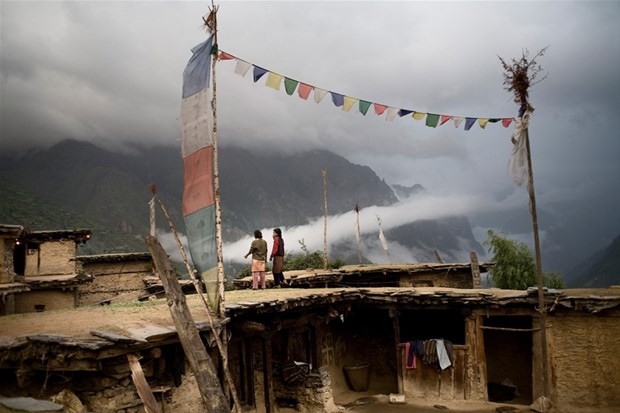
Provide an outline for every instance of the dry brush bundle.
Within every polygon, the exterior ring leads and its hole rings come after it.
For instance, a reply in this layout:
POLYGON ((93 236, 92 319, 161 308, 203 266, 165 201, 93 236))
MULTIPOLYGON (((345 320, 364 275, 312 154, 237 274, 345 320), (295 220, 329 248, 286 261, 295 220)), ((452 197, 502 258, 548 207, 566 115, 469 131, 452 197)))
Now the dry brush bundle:
POLYGON ((520 59, 511 59, 510 63, 506 62, 502 57, 498 57, 504 69, 504 86, 506 90, 514 94, 514 102, 518 104, 520 109, 520 113, 529 112, 533 112, 534 108, 530 104, 528 100, 529 94, 529 87, 545 79, 547 75, 537 81, 536 79, 543 70, 541 66, 537 63, 537 59, 545 54, 548 46, 539 51, 530 60, 530 54, 527 49, 523 51, 520 59))

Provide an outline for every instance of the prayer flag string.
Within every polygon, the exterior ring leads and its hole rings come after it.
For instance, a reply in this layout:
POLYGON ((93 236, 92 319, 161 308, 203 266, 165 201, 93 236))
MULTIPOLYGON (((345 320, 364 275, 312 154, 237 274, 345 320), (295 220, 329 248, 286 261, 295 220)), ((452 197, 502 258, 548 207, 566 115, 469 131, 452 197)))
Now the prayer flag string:
POLYGON ((460 116, 447 114, 431 113, 387 105, 342 94, 317 87, 305 82, 299 81, 255 65, 226 52, 220 50, 218 56, 220 61, 236 61, 234 72, 243 77, 252 69, 253 79, 255 83, 267 74, 265 85, 279 91, 283 82, 286 93, 290 96, 294 94, 296 89, 299 97, 304 100, 308 99, 310 93, 314 92, 314 100, 318 105, 328 93, 334 105, 349 113, 353 107, 357 106, 359 112, 365 117, 372 105, 374 113, 378 116, 385 114, 386 121, 392 121, 397 117, 409 117, 415 120, 425 120, 425 126, 435 128, 443 125, 451 120, 457 129, 464 123, 464 130, 468 131, 477 123, 482 130, 490 123, 500 123, 504 128, 508 128, 515 119, 511 117, 482 117, 460 116))

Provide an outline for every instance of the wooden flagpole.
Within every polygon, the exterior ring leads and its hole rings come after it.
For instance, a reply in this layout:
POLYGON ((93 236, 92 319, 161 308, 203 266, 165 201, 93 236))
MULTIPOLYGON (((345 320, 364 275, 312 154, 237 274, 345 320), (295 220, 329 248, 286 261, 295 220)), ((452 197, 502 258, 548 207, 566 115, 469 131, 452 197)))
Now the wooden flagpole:
MULTIPOLYGON (((547 393, 548 379, 548 370, 547 366, 548 360, 548 353, 546 331, 546 307, 544 293, 543 276, 540 245, 536 200, 534 186, 529 136, 529 130, 527 127, 524 132, 524 137, 526 146, 528 170, 528 183, 529 203, 533 229, 537 278, 538 298, 539 306, 538 311, 540 315, 540 326, 542 369, 542 397, 546 397, 547 393)), ((544 400, 543 402, 543 412, 544 410, 544 400)))
POLYGON ((213 31, 214 39, 214 52, 212 58, 212 66, 211 70, 212 74, 213 92, 212 104, 213 114, 213 146, 214 150, 213 155, 214 185, 215 209, 216 246, 217 262, 217 277, 219 293, 219 308, 218 310, 220 318, 225 316, 224 298, 224 272, 222 242, 221 217, 220 191, 219 184, 218 148, 217 141, 217 96, 216 73, 216 65, 218 53, 217 8, 212 0, 211 11, 208 18, 205 22, 206 27, 213 31))
POLYGON ((549 378, 548 377, 548 354, 546 330, 546 315, 547 311, 545 302, 539 233, 536 202, 529 136, 529 116, 534 109, 529 102, 529 89, 531 85, 544 80, 546 76, 534 83, 537 76, 542 70, 536 61, 537 57, 542 57, 546 51, 547 46, 538 52, 533 58, 529 60, 529 52, 525 51, 519 60, 512 59, 511 65, 507 63, 500 56, 500 60, 505 71, 504 78, 504 84, 507 90, 514 93, 514 100, 519 106, 519 117, 525 122, 523 134, 519 139, 525 139, 525 144, 527 163, 527 171, 529 203, 529 207, 532 220, 537 278, 539 320, 540 324, 541 363, 542 383, 541 396, 537 401, 540 405, 541 411, 545 412, 547 408, 547 400, 549 378))

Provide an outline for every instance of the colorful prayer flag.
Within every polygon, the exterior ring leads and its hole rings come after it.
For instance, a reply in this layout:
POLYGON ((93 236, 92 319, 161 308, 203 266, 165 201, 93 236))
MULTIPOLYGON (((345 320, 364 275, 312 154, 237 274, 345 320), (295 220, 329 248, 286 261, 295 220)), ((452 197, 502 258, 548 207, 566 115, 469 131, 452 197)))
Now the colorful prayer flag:
POLYGON ((228 53, 224 52, 220 52, 219 55, 219 59, 223 61, 228 60, 232 60, 236 58, 232 55, 228 53))
POLYGON ((293 94, 298 84, 298 81, 292 79, 286 78, 285 77, 284 83, 286 92, 289 96, 293 94))
POLYGON ((371 104, 372 103, 367 101, 361 100, 359 100, 359 111, 365 116, 371 104))
POLYGON ((332 101, 334 104, 334 105, 338 107, 343 106, 344 102, 344 96, 341 94, 336 93, 334 92, 330 92, 330 93, 332 97, 332 101))
POLYGON ((477 118, 467 117, 465 123, 465 127, 463 128, 467 131, 470 130, 473 125, 476 122, 477 118))
POLYGON ((352 97, 344 96, 344 102, 342 111, 349 112, 354 105, 357 100, 357 99, 352 97))
POLYGON ((235 73, 243 77, 245 76, 248 71, 252 66, 252 64, 248 62, 241 60, 238 59, 234 70, 235 73))
POLYGON ((268 76, 265 85, 276 90, 280 90, 280 88, 283 78, 283 76, 272 72, 268 72, 268 76))
POLYGON ((398 109, 393 107, 389 107, 387 110, 386 119, 386 121, 392 122, 395 118, 398 112, 398 109))
POLYGON ((313 89, 313 87, 307 84, 303 83, 299 83, 298 93, 299 97, 305 100, 307 100, 308 97, 310 93, 313 89))
POLYGON ((440 125, 442 125, 448 121, 448 120, 452 119, 452 116, 448 115, 441 115, 441 118, 440 125))
POLYGON ((212 133, 212 117, 210 89, 211 53, 214 36, 210 36, 207 40, 192 49, 192 55, 183 73, 183 85, 181 110, 182 134, 182 152, 184 168, 184 176, 182 212, 186 226, 188 242, 192 260, 206 287, 208 300, 212 309, 219 308, 219 290, 217 268, 217 253, 215 235, 215 217, 213 156, 214 152, 212 133))
POLYGON ((374 103, 374 109, 375 113, 379 116, 383 114, 387 108, 387 106, 382 104, 374 103))
POLYGON ((428 127, 432 127, 434 128, 438 125, 439 119, 439 115, 437 114, 429 114, 431 113, 427 114, 426 121, 425 125, 428 127))
POLYGON ((255 83, 266 73, 267 73, 267 70, 257 66, 254 66, 253 73, 253 79, 255 83))
POLYGON ((328 92, 327 90, 321 89, 315 87, 314 90, 314 99, 317 104, 321 102, 324 97, 328 92))

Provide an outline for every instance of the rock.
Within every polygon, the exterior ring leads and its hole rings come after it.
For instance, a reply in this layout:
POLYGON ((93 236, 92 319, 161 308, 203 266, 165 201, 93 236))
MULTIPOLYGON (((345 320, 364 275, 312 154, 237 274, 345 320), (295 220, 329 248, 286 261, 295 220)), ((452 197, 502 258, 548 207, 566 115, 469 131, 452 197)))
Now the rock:
POLYGON ((543 413, 550 412, 553 406, 551 400, 543 396, 540 396, 535 402, 530 405, 530 409, 536 412, 543 413))
POLYGON ((65 408, 64 412, 69 413, 84 413, 88 412, 80 400, 72 391, 68 389, 64 389, 57 394, 51 397, 51 401, 57 403, 62 404, 65 408))

